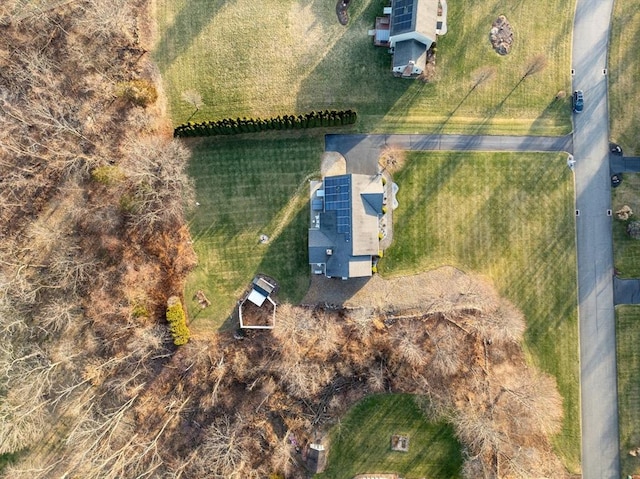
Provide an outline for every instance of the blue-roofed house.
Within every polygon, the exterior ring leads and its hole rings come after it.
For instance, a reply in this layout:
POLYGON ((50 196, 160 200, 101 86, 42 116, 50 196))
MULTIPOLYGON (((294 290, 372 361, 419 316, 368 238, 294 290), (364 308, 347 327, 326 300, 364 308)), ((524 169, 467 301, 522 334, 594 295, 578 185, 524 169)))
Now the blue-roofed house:
POLYGON ((311 224, 308 241, 309 257, 312 273, 323 274, 328 277, 350 278, 372 276, 373 259, 380 254, 379 234, 380 230, 379 219, 383 216, 384 196, 384 189, 381 175, 346 174, 335 176, 327 176, 321 181, 312 181, 310 186, 311 214, 311 224))
POLYGON ((447 0, 392 0, 391 7, 385 8, 385 17, 379 17, 376 21, 376 28, 373 32, 375 45, 388 46, 393 54, 393 61, 392 70, 395 75, 407 78, 413 78, 423 73, 427 63, 427 52, 436 41, 437 34, 442 34, 446 31, 445 8, 447 0))

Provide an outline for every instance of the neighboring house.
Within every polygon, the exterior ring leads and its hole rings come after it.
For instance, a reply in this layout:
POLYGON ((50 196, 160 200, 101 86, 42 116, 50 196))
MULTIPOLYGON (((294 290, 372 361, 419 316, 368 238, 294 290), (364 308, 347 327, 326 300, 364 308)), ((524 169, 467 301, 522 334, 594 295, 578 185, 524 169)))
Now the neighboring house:
POLYGON ((321 181, 312 181, 310 187, 311 211, 311 224, 308 243, 309 261, 313 274, 323 274, 328 277, 338 277, 344 279, 371 276, 374 259, 380 255, 380 240, 381 232, 379 220, 384 213, 386 199, 381 175, 347 174, 326 177, 321 181))
POLYGON ((388 46, 393 54, 393 61, 392 70, 395 75, 407 78, 415 77, 424 72, 427 62, 427 52, 436 41, 437 34, 444 34, 446 30, 446 21, 444 17, 446 9, 446 0, 392 0, 392 6, 385 8, 385 16, 376 18, 376 29, 372 31, 374 38, 374 44, 380 46, 388 46))

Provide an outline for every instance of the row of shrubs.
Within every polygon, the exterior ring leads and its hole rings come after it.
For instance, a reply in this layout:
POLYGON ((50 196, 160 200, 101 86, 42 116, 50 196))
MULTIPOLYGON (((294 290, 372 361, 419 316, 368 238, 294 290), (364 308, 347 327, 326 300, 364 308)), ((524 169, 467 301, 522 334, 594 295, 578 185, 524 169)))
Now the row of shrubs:
POLYGON ((324 110, 295 116, 291 115, 279 116, 267 119, 248 119, 244 118, 232 119, 225 119, 214 121, 206 121, 197 123, 189 122, 176 127, 174 131, 174 137, 195 137, 204 136, 227 135, 274 130, 303 129, 317 127, 328 127, 355 124, 357 117, 356 111, 350 110, 333 111, 324 110))

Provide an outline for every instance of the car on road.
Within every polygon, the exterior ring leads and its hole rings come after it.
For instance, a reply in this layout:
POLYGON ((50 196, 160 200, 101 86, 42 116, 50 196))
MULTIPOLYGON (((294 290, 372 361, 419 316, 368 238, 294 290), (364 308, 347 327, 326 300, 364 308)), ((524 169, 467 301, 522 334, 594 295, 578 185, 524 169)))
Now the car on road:
POLYGON ((579 113, 583 111, 584 105, 584 98, 583 91, 581 90, 576 90, 573 94, 573 110, 575 113, 579 113))

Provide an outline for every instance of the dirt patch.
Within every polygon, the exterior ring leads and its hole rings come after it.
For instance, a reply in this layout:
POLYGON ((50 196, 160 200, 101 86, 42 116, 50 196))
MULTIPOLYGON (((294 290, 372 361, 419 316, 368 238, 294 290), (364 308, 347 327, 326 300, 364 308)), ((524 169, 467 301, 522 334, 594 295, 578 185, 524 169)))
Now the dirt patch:
POLYGON ((406 151, 392 146, 386 146, 381 152, 379 159, 379 163, 382 168, 392 174, 396 172, 401 170, 404 166, 406 159, 406 151))
POLYGON ((346 174, 346 161, 342 154, 335 152, 330 151, 323 153, 321 160, 321 174, 323 177, 326 176, 341 175, 346 174))
POLYGON ((338 307, 353 309, 363 308, 385 310, 392 305, 394 310, 407 310, 417 308, 422 308, 426 305, 444 301, 456 300, 465 295, 469 298, 482 298, 482 304, 498 301, 495 292, 489 284, 480 278, 475 278, 455 268, 447 266, 416 275, 385 279, 378 275, 367 278, 359 278, 346 281, 322 276, 313 276, 309 290, 303 300, 303 304, 338 307))

